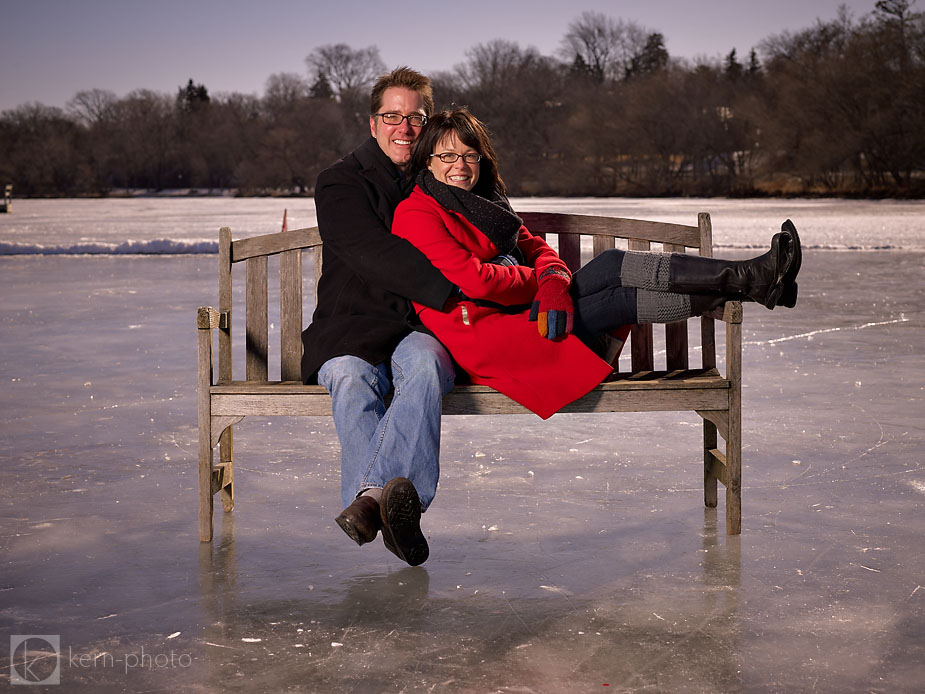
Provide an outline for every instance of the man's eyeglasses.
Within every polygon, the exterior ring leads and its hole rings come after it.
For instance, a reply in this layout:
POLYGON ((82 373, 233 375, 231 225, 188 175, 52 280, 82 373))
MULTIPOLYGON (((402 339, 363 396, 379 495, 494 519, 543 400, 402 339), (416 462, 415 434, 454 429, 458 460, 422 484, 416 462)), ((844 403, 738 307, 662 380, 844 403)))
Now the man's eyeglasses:
POLYGON ((415 127, 422 127, 427 121, 427 116, 419 114, 415 114, 403 115, 399 113, 390 112, 388 113, 375 113, 373 117, 380 117, 382 122, 388 125, 396 126, 401 124, 403 120, 407 119, 410 126, 415 127))
POLYGON ((477 164, 483 156, 481 154, 472 152, 461 155, 453 152, 445 152, 438 154, 431 154, 430 157, 438 157, 443 163, 450 164, 457 162, 460 157, 462 157, 463 161, 468 164, 477 164))

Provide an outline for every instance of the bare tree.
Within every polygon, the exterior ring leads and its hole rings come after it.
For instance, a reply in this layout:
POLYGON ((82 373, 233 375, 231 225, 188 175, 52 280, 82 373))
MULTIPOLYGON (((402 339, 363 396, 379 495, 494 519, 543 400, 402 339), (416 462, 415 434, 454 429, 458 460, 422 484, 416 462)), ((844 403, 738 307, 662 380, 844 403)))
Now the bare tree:
POLYGON ((117 103, 113 133, 115 146, 113 154, 115 165, 115 174, 119 180, 118 187, 162 189, 176 185, 175 160, 176 107, 174 97, 147 89, 138 89, 130 93, 117 103))
POLYGON ((545 157, 552 146, 550 134, 561 130, 561 69, 553 60, 543 56, 534 47, 522 48, 516 43, 504 40, 494 40, 466 51, 467 61, 456 68, 455 90, 447 89, 454 80, 443 80, 437 85, 442 99, 450 94, 457 103, 467 105, 490 128, 499 150, 504 152, 502 168, 505 180, 515 188, 520 187, 523 176, 535 176, 537 170, 536 159, 545 157))
POLYGON ((267 114, 271 119, 280 117, 282 113, 296 107, 309 96, 309 86, 305 79, 295 73, 274 73, 267 79, 263 101, 267 114))
POLYGON ((46 192, 69 193, 74 190, 81 171, 76 141, 79 135, 78 126, 66 116, 63 110, 36 102, 31 102, 0 113, 0 172, 9 180, 15 180, 18 193, 28 195, 40 194, 46 192))
POLYGON ((80 90, 67 104, 67 111, 80 122, 88 126, 106 121, 112 118, 115 105, 118 99, 114 92, 102 89, 80 90))
POLYGON ((329 44, 315 49, 305 60, 314 77, 324 77, 332 88, 340 101, 348 95, 352 97, 365 90, 378 76, 387 70, 380 57, 378 47, 372 46, 362 49, 354 49, 346 44, 329 44))
POLYGON ((626 22, 622 19, 618 20, 598 12, 586 11, 570 24, 562 42, 559 54, 567 63, 579 62, 583 63, 591 77, 598 82, 622 80, 632 67, 634 57, 643 54, 650 32, 634 22, 626 22))
POLYGON ((923 13, 913 11, 912 6, 917 0, 877 0, 873 17, 892 35, 888 37, 899 53, 900 73, 907 73, 910 58, 909 51, 910 36, 914 37, 916 30, 921 33, 923 25, 923 13))
POLYGON ((501 39, 496 39, 484 44, 479 44, 466 51, 467 61, 456 68, 465 88, 470 89, 479 88, 489 90, 501 89, 516 81, 521 74, 532 66, 540 63, 544 59, 533 46, 523 50, 517 43, 501 39))

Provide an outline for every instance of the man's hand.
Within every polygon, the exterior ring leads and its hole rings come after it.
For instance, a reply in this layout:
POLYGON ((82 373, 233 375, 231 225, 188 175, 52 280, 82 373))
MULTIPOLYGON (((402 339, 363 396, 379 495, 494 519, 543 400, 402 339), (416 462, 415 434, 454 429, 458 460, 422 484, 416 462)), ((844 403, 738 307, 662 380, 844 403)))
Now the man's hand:
POLYGON ((561 339, 572 332, 574 319, 574 306, 569 291, 571 277, 566 270, 558 268, 546 268, 538 278, 538 289, 529 313, 528 320, 537 322, 540 335, 552 340, 561 339))

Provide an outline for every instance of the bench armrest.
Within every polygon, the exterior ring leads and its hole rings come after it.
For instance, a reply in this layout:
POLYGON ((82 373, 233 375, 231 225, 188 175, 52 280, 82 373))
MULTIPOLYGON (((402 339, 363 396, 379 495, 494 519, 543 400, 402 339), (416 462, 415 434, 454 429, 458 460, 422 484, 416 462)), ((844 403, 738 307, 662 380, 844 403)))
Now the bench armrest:
POLYGON ((220 329, 227 329, 229 322, 229 312, 225 311, 221 312, 211 307, 199 307, 197 311, 197 328, 201 330, 220 329))
POLYGON ((740 412, 741 404, 742 364, 742 332, 743 310, 741 301, 732 301, 726 303, 722 311, 716 311, 722 314, 719 319, 726 323, 726 377, 731 384, 730 412, 740 412))
POLYGON ((725 303, 722 307, 715 309, 710 313, 706 314, 708 317, 728 323, 733 324, 741 324, 743 320, 743 310, 741 301, 730 301, 725 303))
POLYGON ((230 328, 231 324, 231 310, 220 311, 208 306, 197 308, 198 358, 198 364, 200 388, 212 386, 213 340, 213 330, 218 330, 219 379, 224 380, 231 380, 230 328))

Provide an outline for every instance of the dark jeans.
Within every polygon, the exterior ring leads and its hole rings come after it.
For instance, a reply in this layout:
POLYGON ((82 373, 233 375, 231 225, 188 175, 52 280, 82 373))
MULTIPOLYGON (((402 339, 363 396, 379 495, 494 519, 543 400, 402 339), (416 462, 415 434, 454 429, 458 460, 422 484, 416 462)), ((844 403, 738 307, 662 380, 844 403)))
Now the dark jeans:
POLYGON ((635 324, 637 320, 636 287, 622 287, 620 274, 624 255, 624 251, 617 249, 611 249, 600 254, 574 273, 570 290, 575 308, 574 333, 586 343, 623 325, 635 324))

